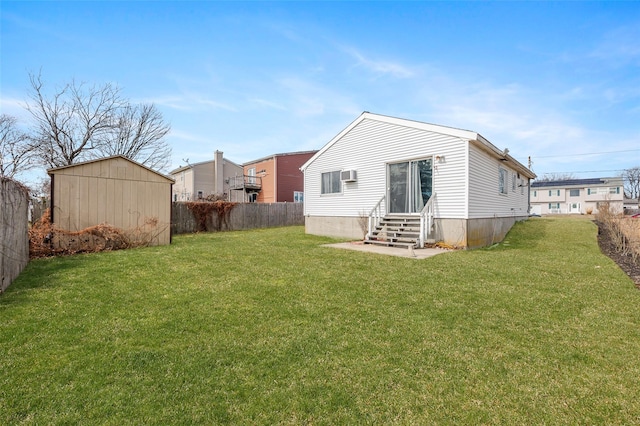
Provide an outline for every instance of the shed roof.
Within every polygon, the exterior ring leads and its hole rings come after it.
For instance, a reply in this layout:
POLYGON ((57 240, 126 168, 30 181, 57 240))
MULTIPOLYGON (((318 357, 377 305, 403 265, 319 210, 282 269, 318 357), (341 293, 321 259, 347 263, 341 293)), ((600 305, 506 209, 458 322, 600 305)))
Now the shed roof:
POLYGON ((303 171, 320 156, 345 135, 360 123, 366 119, 374 120, 411 128, 452 136, 467 140, 473 143, 494 157, 510 163, 511 167, 530 178, 534 178, 537 176, 533 172, 508 154, 508 150, 501 150, 499 149, 477 132, 457 128, 411 120, 376 114, 365 111, 355 120, 332 139, 323 147, 301 167, 303 171))
POLYGON ((130 163, 137 166, 145 169, 166 180, 171 183, 175 183, 174 179, 161 173, 122 155, 115 155, 113 156, 105 157, 82 162, 70 165, 47 169, 47 173, 50 175, 62 171, 67 170, 78 167, 85 166, 89 164, 114 160, 119 159, 125 160, 130 163))

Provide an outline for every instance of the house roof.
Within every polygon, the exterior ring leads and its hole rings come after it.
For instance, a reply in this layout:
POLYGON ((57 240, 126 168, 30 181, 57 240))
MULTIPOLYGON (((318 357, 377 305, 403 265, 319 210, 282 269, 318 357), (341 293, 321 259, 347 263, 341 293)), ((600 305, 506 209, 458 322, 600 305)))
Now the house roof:
POLYGON ((533 172, 508 154, 508 150, 500 150, 477 132, 452 127, 393 117, 367 112, 365 111, 355 120, 332 139, 323 147, 301 167, 303 171, 320 156, 345 135, 364 120, 368 119, 427 131, 456 137, 467 140, 494 157, 509 163, 511 167, 529 178, 534 178, 537 176, 533 172))
POLYGON ((243 166, 264 161, 272 158, 286 156, 295 155, 310 154, 312 155, 318 152, 318 150, 311 150, 309 151, 299 151, 295 152, 279 153, 270 155, 254 160, 253 160, 243 163, 243 166))
MULTIPOLYGON (((169 172, 170 175, 172 175, 180 172, 186 170, 193 168, 193 167, 207 164, 211 163, 211 164, 215 163, 215 159, 211 160, 209 160, 196 163, 188 164, 184 166, 179 167, 169 172)), ((223 157, 223 161, 226 162, 231 163, 231 164, 241 168, 242 166, 228 159, 223 157)))
POLYGON ((175 180, 169 176, 163 174, 131 159, 122 155, 115 155, 113 156, 105 157, 77 163, 71 165, 54 168, 47 169, 47 174, 51 175, 56 173, 56 172, 76 167, 83 166, 88 164, 112 160, 117 159, 122 159, 147 170, 173 183, 175 180))
POLYGON ((603 185, 607 185, 611 183, 614 183, 618 185, 622 185, 622 178, 609 177, 607 178, 596 178, 576 179, 572 179, 549 181, 541 181, 533 182, 531 185, 532 188, 547 187, 561 187, 578 186, 582 187, 586 186, 603 185))

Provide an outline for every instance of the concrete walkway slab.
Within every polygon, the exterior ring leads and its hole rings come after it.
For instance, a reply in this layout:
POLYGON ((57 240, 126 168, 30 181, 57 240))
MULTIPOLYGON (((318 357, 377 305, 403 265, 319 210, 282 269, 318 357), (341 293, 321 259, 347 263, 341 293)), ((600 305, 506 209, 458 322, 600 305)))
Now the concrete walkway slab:
POLYGON ((436 248, 415 249, 411 248, 388 247, 369 244, 365 244, 361 241, 354 241, 350 242, 329 244, 322 245, 328 247, 358 251, 372 253, 417 259, 423 259, 444 253, 450 252, 451 250, 436 248))

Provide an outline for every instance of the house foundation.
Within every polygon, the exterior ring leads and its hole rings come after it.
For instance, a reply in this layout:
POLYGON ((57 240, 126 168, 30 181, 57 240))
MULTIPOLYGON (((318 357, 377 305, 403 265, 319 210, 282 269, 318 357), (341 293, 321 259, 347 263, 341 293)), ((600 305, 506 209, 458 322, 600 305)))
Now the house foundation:
MULTIPOLYGON (((469 219, 435 219, 433 231, 429 238, 455 247, 466 248, 477 248, 489 246, 502 241, 515 222, 527 219, 527 216, 517 217, 513 217, 469 219)), ((366 232, 366 224, 364 231, 361 225, 361 217, 337 217, 305 216, 305 232, 309 234, 358 240, 363 239, 366 232)))

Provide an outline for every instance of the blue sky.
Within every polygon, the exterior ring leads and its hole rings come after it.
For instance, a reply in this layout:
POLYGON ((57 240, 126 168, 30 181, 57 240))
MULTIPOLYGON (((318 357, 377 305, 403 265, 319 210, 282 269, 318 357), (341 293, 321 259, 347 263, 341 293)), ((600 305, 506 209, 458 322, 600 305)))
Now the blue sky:
POLYGON ((1 45, 0 110, 26 122, 28 116, 20 105, 27 99, 28 73, 41 71, 44 82, 54 87, 74 79, 91 83, 116 83, 132 102, 154 102, 173 127, 168 139, 173 148, 172 167, 211 159, 216 148, 223 151, 226 158, 241 163, 275 153, 318 149, 365 111, 476 131, 526 165, 530 155, 535 173, 570 173, 579 178, 617 175, 622 169, 640 165, 640 2, 95 2, 0 2, 1 45))

